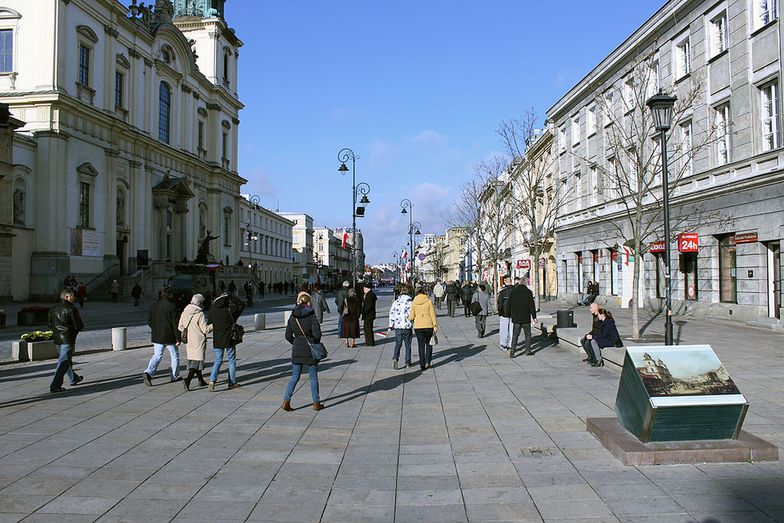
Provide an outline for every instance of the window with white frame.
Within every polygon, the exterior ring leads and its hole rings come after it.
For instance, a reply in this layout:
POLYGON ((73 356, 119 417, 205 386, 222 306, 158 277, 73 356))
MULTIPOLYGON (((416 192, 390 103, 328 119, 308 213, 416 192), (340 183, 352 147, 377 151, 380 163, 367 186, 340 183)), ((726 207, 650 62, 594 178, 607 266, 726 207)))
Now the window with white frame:
POLYGON ((714 57, 723 52, 727 49, 728 45, 727 18, 726 11, 723 11, 709 20, 709 35, 710 57, 714 57))
POLYGON ((622 96, 624 107, 624 112, 628 113, 634 110, 635 93, 634 92, 634 78, 631 74, 624 80, 623 87, 622 96))
POLYGON ((171 87, 165 82, 160 82, 159 89, 159 140, 168 144, 170 141, 172 94, 171 87))
POLYGON ((725 165, 731 161, 730 146, 730 108, 729 103, 724 103, 713 108, 714 118, 714 122, 716 134, 716 166, 725 165))
POLYGON ((646 98, 649 98, 657 93, 661 89, 659 60, 658 59, 651 62, 648 69, 645 88, 646 92, 646 98))
POLYGON ((676 41, 674 50, 675 60, 675 79, 677 80, 690 74, 691 69, 690 65, 691 56, 690 41, 688 35, 687 35, 676 41))
POLYGON ((558 140, 559 152, 563 154, 566 150, 566 127, 564 123, 563 125, 559 127, 558 132, 558 140))
POLYGON ((778 101, 778 81, 774 80, 765 84, 760 87, 760 116, 762 143, 762 151, 768 151, 779 147, 780 142, 779 131, 780 127, 778 101))
POLYGON ((14 67, 13 59, 14 55, 14 33, 13 29, 0 29, 0 73, 10 73, 14 71, 13 67, 14 67))
POLYGON ((755 30, 777 19, 777 8, 778 0, 752 0, 753 6, 753 27, 755 30))
POLYGON ((606 127, 612 124, 613 119, 612 117, 612 113, 614 98, 614 94, 611 90, 604 95, 603 125, 606 127))
POLYGON ((580 119, 579 115, 574 115, 571 119, 571 144, 574 146, 580 142, 580 119))
POLYGON ((85 45, 79 45, 79 59, 78 80, 81 85, 88 86, 90 77, 90 54, 91 50, 85 45))
POLYGON ((587 136, 593 136, 596 132, 596 105, 594 104, 587 108, 586 113, 586 130, 587 136))
POLYGON ((692 148, 693 144, 693 140, 692 131, 693 133, 692 121, 690 120, 679 124, 679 133, 681 154, 683 169, 683 176, 689 176, 693 174, 693 152, 692 148))
POLYGON ((91 204, 91 186, 89 183, 82 181, 79 186, 79 219, 78 226, 84 228, 90 228, 91 219, 90 221, 91 214, 90 210, 91 204))

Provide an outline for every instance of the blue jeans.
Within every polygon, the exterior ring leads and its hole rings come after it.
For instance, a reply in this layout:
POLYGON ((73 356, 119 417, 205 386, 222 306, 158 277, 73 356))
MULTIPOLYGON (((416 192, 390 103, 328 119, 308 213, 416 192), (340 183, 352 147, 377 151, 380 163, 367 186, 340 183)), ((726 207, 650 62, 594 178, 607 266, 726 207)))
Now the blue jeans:
POLYGON ((398 361, 402 344, 405 343, 405 364, 407 365, 411 363, 411 355, 412 333, 411 328, 407 329, 395 329, 395 343, 393 359, 394 361, 398 361))
POLYGON ((176 379, 179 375, 179 355, 177 346, 174 344, 169 344, 153 343, 154 353, 145 372, 153 377, 162 359, 164 348, 169 350, 171 362, 171 379, 176 379))
POLYGON ((58 389, 62 387, 65 375, 67 375, 70 383, 73 385, 75 380, 75 375, 72 366, 72 358, 74 350, 74 345, 70 344, 61 344, 56 346, 58 347, 59 355, 53 380, 50 386, 50 389, 58 389))
POLYGON ((216 381, 222 364, 224 352, 225 350, 227 356, 228 364, 229 383, 232 384, 236 383, 236 350, 234 346, 223 349, 224 348, 214 348, 214 361, 209 381, 215 383, 216 381))
MULTIPOLYGON (((284 395, 284 401, 290 401, 294 391, 294 389, 302 373, 303 364, 292 363, 292 376, 287 385, 284 395)), ((307 365, 309 377, 312 401, 315 403, 320 402, 319 394, 318 373, 318 365, 307 365)))
POLYGON ((342 319, 343 315, 340 313, 338 313, 337 323, 338 327, 338 339, 342 338, 342 319))

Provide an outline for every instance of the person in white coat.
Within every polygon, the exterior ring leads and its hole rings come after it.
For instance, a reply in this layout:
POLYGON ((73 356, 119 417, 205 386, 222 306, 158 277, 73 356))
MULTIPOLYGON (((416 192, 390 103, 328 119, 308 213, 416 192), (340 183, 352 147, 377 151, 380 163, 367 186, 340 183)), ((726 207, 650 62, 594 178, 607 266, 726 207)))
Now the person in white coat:
POLYGON ((187 375, 183 382, 183 386, 186 391, 190 390, 191 380, 196 377, 200 386, 206 386, 207 382, 203 378, 202 372, 204 365, 207 342, 207 335, 212 332, 213 326, 208 321, 203 309, 205 298, 200 294, 195 294, 192 298, 190 304, 186 306, 178 321, 178 328, 181 333, 186 331, 187 375))

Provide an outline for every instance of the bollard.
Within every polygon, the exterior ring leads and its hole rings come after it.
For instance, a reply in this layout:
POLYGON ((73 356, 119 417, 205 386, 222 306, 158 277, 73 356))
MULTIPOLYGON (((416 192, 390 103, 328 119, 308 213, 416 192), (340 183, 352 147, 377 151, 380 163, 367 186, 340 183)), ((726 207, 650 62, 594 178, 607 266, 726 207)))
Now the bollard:
POLYGON ((255 330, 266 330, 266 314, 262 313, 258 313, 254 315, 254 320, 255 330))
POLYGON ((290 316, 291 318, 292 311, 285 311, 284 314, 284 319, 283 324, 285 327, 288 323, 290 316))
POLYGON ((112 328, 112 350, 117 351, 125 350, 127 346, 127 327, 119 327, 117 328, 112 328))

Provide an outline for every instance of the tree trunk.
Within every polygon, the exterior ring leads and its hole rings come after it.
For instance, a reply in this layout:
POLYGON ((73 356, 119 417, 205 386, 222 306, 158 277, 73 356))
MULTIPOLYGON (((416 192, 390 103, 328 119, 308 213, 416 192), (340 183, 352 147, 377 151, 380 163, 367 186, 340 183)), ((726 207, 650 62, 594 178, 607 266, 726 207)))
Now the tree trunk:
POLYGON ((636 340, 640 338, 640 333, 639 310, 638 304, 639 296, 640 272, 642 266, 639 254, 640 250, 640 244, 639 240, 635 240, 634 245, 633 285, 632 308, 632 324, 633 336, 636 340))

